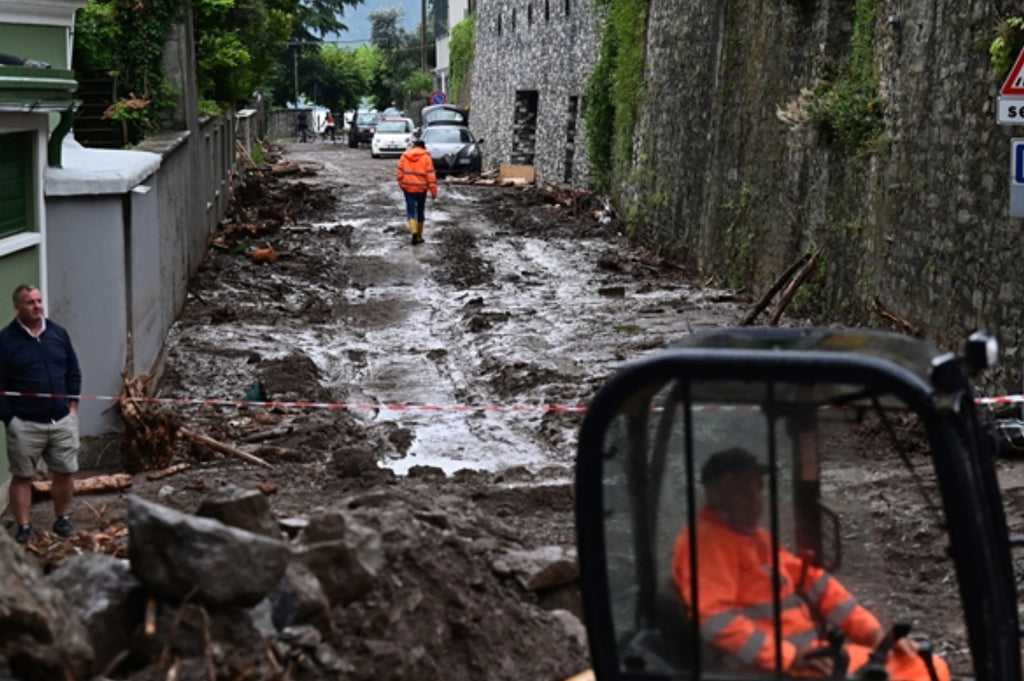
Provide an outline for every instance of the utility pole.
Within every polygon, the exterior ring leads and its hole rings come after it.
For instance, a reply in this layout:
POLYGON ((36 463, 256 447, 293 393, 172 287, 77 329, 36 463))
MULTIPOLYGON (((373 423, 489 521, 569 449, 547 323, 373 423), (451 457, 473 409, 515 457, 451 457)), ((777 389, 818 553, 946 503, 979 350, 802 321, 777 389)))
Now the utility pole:
POLYGON ((428 64, 427 59, 426 37, 427 33, 426 29, 427 19, 427 0, 421 0, 421 70, 425 72, 428 70, 427 65, 428 64))

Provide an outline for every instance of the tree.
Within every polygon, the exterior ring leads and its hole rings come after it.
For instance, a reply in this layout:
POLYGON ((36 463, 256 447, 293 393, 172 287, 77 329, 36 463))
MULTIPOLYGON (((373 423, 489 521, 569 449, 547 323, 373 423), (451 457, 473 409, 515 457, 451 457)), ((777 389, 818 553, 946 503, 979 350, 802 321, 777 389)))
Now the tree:
MULTIPOLYGON (((370 14, 371 28, 371 43, 383 55, 384 69, 380 79, 371 84, 370 95, 379 109, 394 105, 405 109, 418 94, 410 94, 407 82, 411 75, 417 72, 422 72, 420 56, 422 47, 419 33, 411 34, 400 27, 398 23, 404 13, 398 8, 388 8, 370 14)), ((423 77, 419 77, 409 82, 419 90, 423 82, 423 77)), ((428 32, 428 44, 432 44, 433 30, 428 32)), ((433 67, 433 59, 427 63, 428 68, 433 67)))

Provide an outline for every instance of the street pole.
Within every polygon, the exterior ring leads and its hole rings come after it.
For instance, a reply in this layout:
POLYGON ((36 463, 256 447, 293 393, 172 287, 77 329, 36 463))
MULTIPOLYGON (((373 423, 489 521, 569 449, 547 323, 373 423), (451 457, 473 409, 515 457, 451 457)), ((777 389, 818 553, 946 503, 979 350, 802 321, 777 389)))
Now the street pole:
POLYGON ((427 71, 427 55, 426 44, 427 0, 421 0, 421 70, 425 72, 427 71))
POLYGON ((295 106, 297 109, 299 105, 298 94, 298 58, 297 60, 298 45, 294 46, 293 59, 293 66, 294 100, 295 106))

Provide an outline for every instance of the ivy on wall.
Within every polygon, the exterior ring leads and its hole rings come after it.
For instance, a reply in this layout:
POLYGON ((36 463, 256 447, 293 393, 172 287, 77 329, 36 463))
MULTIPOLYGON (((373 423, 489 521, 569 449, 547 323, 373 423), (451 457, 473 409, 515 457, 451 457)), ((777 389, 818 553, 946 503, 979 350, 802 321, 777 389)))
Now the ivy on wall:
POLYGON ((1024 46, 1024 17, 1010 17, 1000 22, 997 31, 997 36, 990 45, 989 51, 993 68, 997 77, 1004 77, 1008 74, 1021 50, 1024 46))
POLYGON ((632 165, 634 132, 645 88, 644 69, 646 34, 649 0, 595 0, 595 6, 606 14, 597 63, 585 86, 587 143, 591 164, 592 181, 596 188, 606 191, 613 183, 616 172, 623 172, 632 165))
POLYGON ((876 0, 856 0, 854 7, 854 23, 851 41, 851 51, 832 79, 823 81, 815 90, 808 104, 808 118, 826 143, 837 143, 862 153, 870 153, 872 142, 884 129, 884 114, 874 64, 874 30, 876 15, 876 0))
POLYGON ((157 128, 154 109, 167 93, 168 86, 163 74, 162 63, 165 40, 171 26, 183 19, 183 3, 179 0, 153 0, 143 3, 136 0, 105 0, 90 2, 82 9, 76 18, 75 68, 91 70, 108 69, 129 96, 116 101, 105 114, 109 118, 131 124, 135 133, 143 135, 157 128))
POLYGON ((476 38, 475 34, 476 20, 475 14, 471 14, 455 25, 451 31, 450 44, 450 64, 449 68, 451 96, 452 102, 461 102, 463 98, 463 86, 468 75, 474 55, 476 38))

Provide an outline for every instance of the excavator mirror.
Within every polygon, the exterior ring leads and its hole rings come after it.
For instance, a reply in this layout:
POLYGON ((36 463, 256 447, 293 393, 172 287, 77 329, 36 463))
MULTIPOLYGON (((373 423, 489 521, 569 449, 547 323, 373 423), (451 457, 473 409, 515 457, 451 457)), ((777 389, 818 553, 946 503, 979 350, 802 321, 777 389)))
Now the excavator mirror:
POLYGON ((576 479, 577 521, 583 602, 595 674, 600 681, 616 679, 779 678, 798 674, 793 651, 820 642, 835 673, 855 679, 885 671, 886 653, 874 650, 862 629, 871 621, 892 632, 910 623, 908 636, 934 652, 939 671, 947 664, 954 677, 1021 679, 1013 573, 988 436, 978 428, 965 374, 945 360, 941 387, 931 380, 938 349, 917 339, 881 331, 746 329, 701 333, 619 371, 596 395, 581 426, 576 479), (992 611, 1008 623, 992 636, 992 611))

